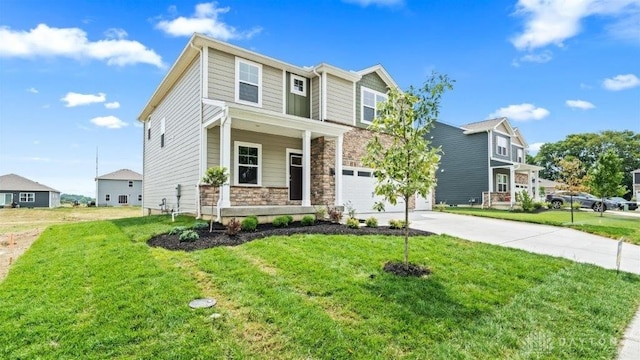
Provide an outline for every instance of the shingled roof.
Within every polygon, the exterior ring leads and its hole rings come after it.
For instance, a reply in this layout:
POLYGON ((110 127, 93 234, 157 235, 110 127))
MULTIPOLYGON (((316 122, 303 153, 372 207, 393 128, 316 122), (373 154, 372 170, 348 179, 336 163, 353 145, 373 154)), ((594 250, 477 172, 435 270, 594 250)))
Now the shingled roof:
POLYGON ((61 192, 59 191, 47 186, 23 177, 15 174, 9 174, 0 176, 0 191, 40 191, 61 192))
POLYGON ((508 120, 503 117, 502 118, 498 118, 475 122, 463 125, 460 127, 471 133, 482 132, 482 131, 491 130, 495 129, 499 124, 508 120))
POLYGON ((95 179, 98 180, 143 180, 142 175, 138 173, 128 169, 121 169, 98 177, 95 179))

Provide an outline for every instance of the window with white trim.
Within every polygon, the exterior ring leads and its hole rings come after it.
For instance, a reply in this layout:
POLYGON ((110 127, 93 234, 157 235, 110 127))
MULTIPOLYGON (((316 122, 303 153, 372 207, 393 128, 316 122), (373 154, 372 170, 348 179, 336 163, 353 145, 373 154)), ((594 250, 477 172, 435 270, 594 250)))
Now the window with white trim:
POLYGON ((235 91, 236 102, 252 105, 262 106, 262 65, 238 58, 236 58, 236 93, 235 91))
POLYGON ((369 124, 378 116, 378 111, 377 107, 379 103, 387 100, 387 95, 365 87, 361 87, 361 122, 369 124))
POLYGON ((149 119, 149 121, 147 123, 147 140, 150 140, 151 138, 151 119, 149 119))
POLYGON ((35 202, 35 193, 31 192, 27 193, 19 193, 19 201, 22 202, 35 202))
POLYGON ((110 194, 106 194, 105 197, 105 201, 109 202, 110 200, 110 194))
POLYGON ((161 132, 160 139, 160 143, 161 147, 164 147, 165 145, 165 119, 164 116, 161 120, 160 129, 160 134, 161 132))
POLYGON ((508 192, 508 175, 504 174, 497 174, 496 176, 497 192, 508 192))
POLYGON ((524 163, 524 153, 523 149, 517 148, 517 152, 516 153, 517 159, 516 159, 518 163, 524 163))
POLYGON ((235 185, 254 185, 259 186, 261 185, 262 145, 260 144, 250 143, 238 141, 234 142, 235 152, 235 185))
POLYGON ((128 196, 126 195, 119 195, 118 198, 118 203, 121 204, 127 204, 128 202, 128 196))
POLYGON ((133 181, 128 181, 128 187, 133 187, 133 181))
POLYGON ((142 200, 142 196, 140 193, 138 196, 138 201, 141 202, 142 200))
POLYGON ((508 156, 508 143, 507 138, 501 136, 497 136, 496 139, 496 151, 497 155, 506 156, 508 156))
POLYGON ((291 93, 306 97, 307 96, 306 85, 306 78, 297 75, 291 74, 290 77, 290 89, 291 93))

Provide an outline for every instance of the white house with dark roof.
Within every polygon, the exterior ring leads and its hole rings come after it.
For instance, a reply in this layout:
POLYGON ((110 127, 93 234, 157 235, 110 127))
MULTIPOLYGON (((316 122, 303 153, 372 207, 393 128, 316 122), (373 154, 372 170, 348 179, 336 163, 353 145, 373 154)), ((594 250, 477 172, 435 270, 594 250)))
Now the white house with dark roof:
POLYGON ((50 187, 20 176, 15 174, 0 175, 0 207, 25 207, 29 208, 40 207, 45 207, 52 208, 60 206, 60 192, 50 187))
POLYGON ((142 206, 142 175, 134 171, 127 169, 122 169, 100 176, 96 177, 96 206, 142 206))

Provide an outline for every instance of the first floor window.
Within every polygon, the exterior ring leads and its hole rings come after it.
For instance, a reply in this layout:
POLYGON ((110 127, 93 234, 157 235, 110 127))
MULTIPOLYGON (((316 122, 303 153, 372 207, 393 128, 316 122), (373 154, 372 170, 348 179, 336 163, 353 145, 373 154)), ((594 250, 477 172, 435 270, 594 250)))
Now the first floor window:
POLYGON ((105 197, 105 201, 108 201, 106 202, 110 201, 110 194, 106 194, 105 197))
POLYGON ((138 201, 141 202, 142 200, 142 196, 140 193, 138 196, 138 201))
POLYGON ((126 195, 119 195, 118 198, 118 203, 121 204, 127 204, 128 202, 128 196, 126 195))
POLYGON ((22 202, 35 202, 35 193, 20 193, 19 196, 19 201, 22 202))
POLYGON ((379 92, 363 87, 361 87, 361 101, 362 105, 361 110, 361 121, 364 123, 371 123, 378 115, 378 111, 377 107, 379 103, 387 100, 387 96, 379 92))
POLYGON ((236 163, 235 172, 236 184, 241 185, 261 185, 261 175, 260 170, 262 161, 261 160, 261 144, 256 144, 240 142, 235 142, 236 163))
POLYGON ((500 192, 507 192, 508 190, 508 176, 505 174, 497 174, 497 182, 496 180, 497 186, 497 191, 500 192))

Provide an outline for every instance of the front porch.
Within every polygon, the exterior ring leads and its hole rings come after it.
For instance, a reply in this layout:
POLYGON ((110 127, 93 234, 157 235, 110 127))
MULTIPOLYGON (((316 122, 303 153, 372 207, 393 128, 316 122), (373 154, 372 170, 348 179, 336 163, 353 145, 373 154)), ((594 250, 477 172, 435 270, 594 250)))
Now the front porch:
POLYGON ((538 190, 536 187, 536 180, 539 176, 539 172, 542 168, 538 166, 527 164, 496 164, 490 168, 489 185, 490 191, 486 191, 482 193, 482 208, 512 209, 516 202, 516 194, 524 191, 531 197, 535 199, 539 197, 538 190))

